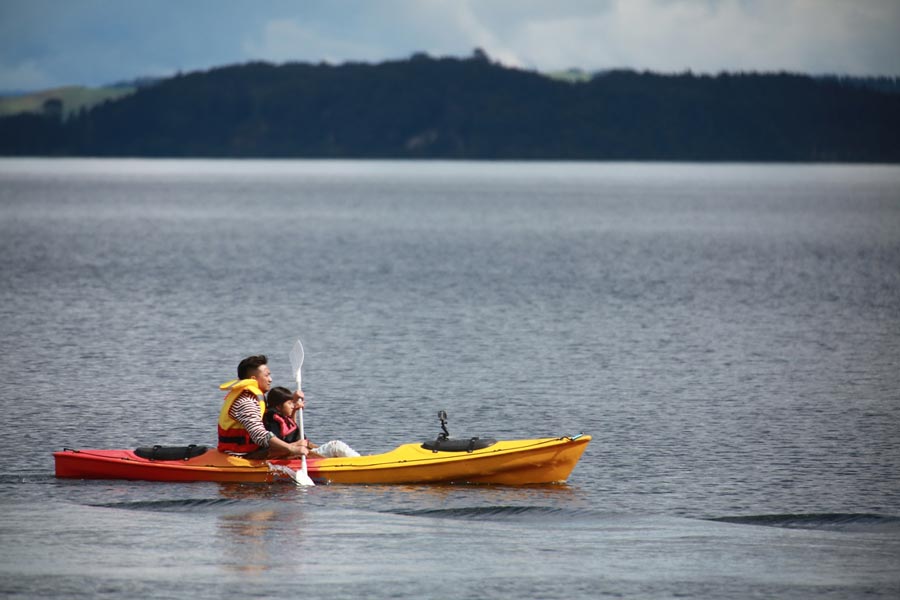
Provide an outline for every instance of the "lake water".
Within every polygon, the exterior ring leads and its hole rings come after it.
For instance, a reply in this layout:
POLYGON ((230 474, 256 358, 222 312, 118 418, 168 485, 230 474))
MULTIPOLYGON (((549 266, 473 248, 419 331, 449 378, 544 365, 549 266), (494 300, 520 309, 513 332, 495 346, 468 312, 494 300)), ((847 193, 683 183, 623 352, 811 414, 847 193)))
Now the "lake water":
POLYGON ((0 596, 28 598, 212 598, 231 597, 390 598, 672 598, 898 598, 900 584, 900 168, 892 166, 268 161, 14 160, 0 160, 0 358, 7 374, 0 398, 6 425, 0 443, 0 596), (276 384, 290 385, 289 349, 299 335, 305 344, 306 430, 314 442, 340 438, 367 454, 437 435, 437 410, 448 410, 451 435, 513 439, 589 432, 594 438, 566 485, 533 487, 224 485, 55 480, 51 453, 58 449, 213 444, 223 383, 246 354, 267 353, 276 384))

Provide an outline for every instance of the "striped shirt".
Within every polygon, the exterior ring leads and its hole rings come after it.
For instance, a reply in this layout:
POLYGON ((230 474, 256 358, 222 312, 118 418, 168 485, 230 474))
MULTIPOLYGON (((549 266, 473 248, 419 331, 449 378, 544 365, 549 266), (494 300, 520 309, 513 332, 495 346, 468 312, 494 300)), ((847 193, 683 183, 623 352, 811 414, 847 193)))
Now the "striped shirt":
POLYGON ((252 441, 260 447, 268 447, 270 438, 275 436, 264 427, 260 413, 259 398, 249 390, 245 390, 241 394, 233 403, 229 411, 229 415, 246 429, 252 441))

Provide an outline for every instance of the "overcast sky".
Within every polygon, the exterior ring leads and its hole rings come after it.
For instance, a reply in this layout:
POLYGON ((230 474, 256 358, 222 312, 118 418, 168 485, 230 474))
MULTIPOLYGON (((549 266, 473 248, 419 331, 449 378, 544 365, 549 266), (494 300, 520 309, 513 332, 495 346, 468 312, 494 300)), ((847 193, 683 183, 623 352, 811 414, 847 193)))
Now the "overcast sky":
POLYGON ((162 76, 253 60, 327 62, 361 61, 372 62, 407 57, 420 50, 435 56, 466 56, 479 46, 494 59, 508 65, 537 70, 630 68, 665 72, 778 71, 900 76, 900 0, 140 0, 0 0, 0 90, 35 90, 71 84, 99 85, 146 76, 162 76))

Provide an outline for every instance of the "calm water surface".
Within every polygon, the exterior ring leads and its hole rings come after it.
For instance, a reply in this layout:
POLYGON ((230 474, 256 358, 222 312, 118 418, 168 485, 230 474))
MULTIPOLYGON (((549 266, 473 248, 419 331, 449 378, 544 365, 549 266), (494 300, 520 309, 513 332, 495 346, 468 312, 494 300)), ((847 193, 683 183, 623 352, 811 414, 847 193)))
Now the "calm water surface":
POLYGON ((29 598, 219 598, 223 597, 505 598, 638 597, 749 598, 898 597, 900 588, 900 167, 822 166, 280 161, 0 160, 0 357, 8 372, 0 398, 6 422, 0 478, 0 596, 29 598), (245 354, 267 353, 277 384, 290 385, 288 351, 298 335, 305 341, 306 429, 315 441, 340 438, 369 454, 438 434, 437 410, 447 409, 453 436, 536 437, 588 432, 595 437, 566 485, 519 488, 448 486, 258 486, 55 480, 51 452, 66 447, 123 448, 156 444, 213 443, 222 383, 245 354))

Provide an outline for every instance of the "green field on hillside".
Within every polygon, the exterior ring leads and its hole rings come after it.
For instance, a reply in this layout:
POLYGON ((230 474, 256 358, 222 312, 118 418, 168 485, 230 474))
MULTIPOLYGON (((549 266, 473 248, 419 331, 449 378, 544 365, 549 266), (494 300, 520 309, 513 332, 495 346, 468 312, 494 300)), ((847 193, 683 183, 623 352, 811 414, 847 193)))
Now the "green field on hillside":
POLYGON ((45 112, 45 103, 49 100, 56 99, 62 102, 62 112, 66 117, 84 108, 88 109, 107 100, 113 100, 134 92, 136 88, 132 87, 115 87, 93 88, 81 86, 68 86, 22 95, 0 97, 0 116, 4 116, 26 112, 40 113, 45 112))

